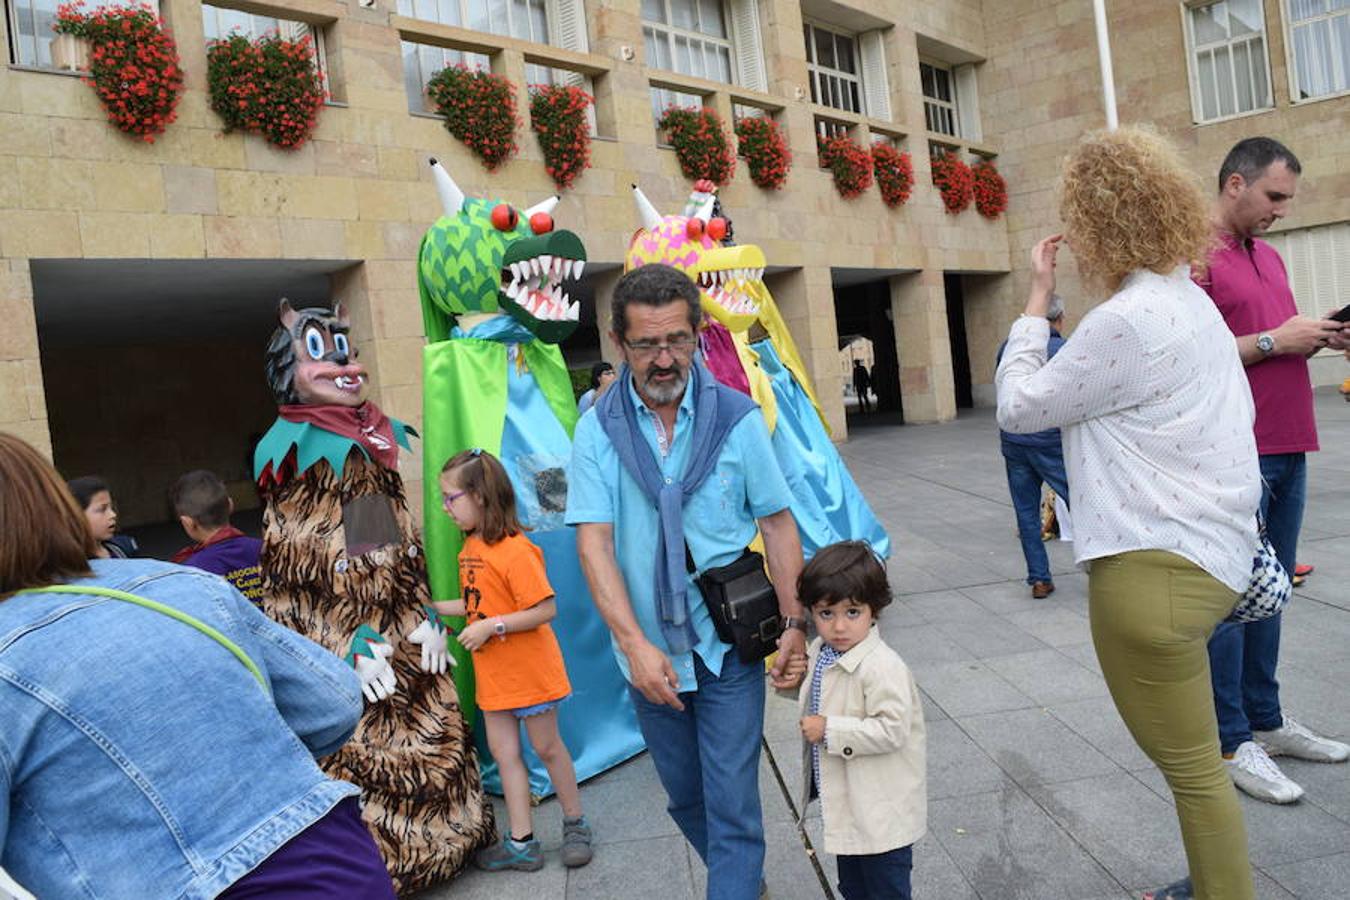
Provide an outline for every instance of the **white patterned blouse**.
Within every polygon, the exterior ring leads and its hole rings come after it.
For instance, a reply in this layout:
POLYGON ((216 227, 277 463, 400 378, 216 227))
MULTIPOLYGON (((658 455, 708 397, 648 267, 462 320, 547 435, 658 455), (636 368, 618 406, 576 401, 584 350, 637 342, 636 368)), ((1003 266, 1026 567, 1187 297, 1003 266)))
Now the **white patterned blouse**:
POLYGON ((1026 315, 1014 322, 996 378, 999 427, 1016 434, 1062 427, 1078 563, 1131 550, 1159 549, 1187 558, 1235 591, 1243 592, 1249 583, 1257 540, 1256 512, 1262 488, 1253 431, 1254 405, 1234 339, 1210 298, 1192 281, 1185 265, 1166 276, 1143 270, 1128 275, 1115 295, 1090 312, 1054 359, 1046 361, 1047 321, 1026 315))

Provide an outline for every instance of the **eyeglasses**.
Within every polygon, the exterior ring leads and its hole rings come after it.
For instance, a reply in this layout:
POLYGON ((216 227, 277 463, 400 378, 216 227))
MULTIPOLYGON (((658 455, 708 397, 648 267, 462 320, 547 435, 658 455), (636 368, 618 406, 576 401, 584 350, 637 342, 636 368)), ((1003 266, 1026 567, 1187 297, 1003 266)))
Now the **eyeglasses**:
POLYGON ((652 357, 659 356, 662 351, 668 351, 674 357, 685 357, 689 355, 696 343, 696 339, 692 336, 679 336, 671 339, 664 343, 650 340, 624 341, 625 346, 636 355, 642 357, 652 357))
POLYGON ((454 502, 461 497, 467 495, 467 491, 462 490, 457 492, 445 493, 442 496, 442 505, 445 510, 449 512, 454 502))

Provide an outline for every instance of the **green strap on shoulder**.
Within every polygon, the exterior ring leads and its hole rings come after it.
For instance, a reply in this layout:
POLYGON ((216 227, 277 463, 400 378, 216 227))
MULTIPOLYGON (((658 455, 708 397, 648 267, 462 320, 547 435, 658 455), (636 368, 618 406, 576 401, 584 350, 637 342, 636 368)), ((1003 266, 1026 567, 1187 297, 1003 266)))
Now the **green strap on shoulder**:
POLYGON ((120 590, 93 586, 54 585, 49 587, 19 590, 16 594, 58 593, 80 595, 95 595, 123 601, 166 615, 199 631, 223 646, 243 664, 270 696, 270 689, 261 671, 245 651, 218 630, 188 614, 159 602, 120 590))

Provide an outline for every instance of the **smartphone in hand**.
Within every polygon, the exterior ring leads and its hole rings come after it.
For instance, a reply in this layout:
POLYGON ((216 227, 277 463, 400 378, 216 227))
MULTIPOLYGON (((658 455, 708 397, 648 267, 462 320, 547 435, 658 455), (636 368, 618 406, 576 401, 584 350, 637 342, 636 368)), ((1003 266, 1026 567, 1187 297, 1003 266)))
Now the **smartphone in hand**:
POLYGON ((1350 303, 1339 310, 1328 315, 1329 319, 1342 323, 1350 322, 1350 303))

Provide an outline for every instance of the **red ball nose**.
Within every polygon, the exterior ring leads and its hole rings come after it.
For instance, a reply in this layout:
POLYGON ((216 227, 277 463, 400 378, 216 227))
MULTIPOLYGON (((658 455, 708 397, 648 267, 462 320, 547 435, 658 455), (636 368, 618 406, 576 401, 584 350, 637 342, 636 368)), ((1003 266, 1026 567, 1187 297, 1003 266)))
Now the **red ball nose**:
POLYGON ((515 209, 508 204, 502 203, 493 208, 490 217, 492 224, 499 230, 510 231, 515 229, 520 219, 515 209))
POLYGON ((534 234, 539 235, 553 231, 554 223, 552 216, 545 212, 537 212, 530 217, 529 224, 534 234))
POLYGON ((689 239, 693 241, 699 241, 704 233, 704 221, 696 217, 692 217, 687 220, 686 227, 686 234, 689 239))
POLYGON ((721 217, 715 217, 708 222, 706 230, 709 237, 716 241, 720 241, 726 236, 727 230, 727 224, 725 219, 721 217))

